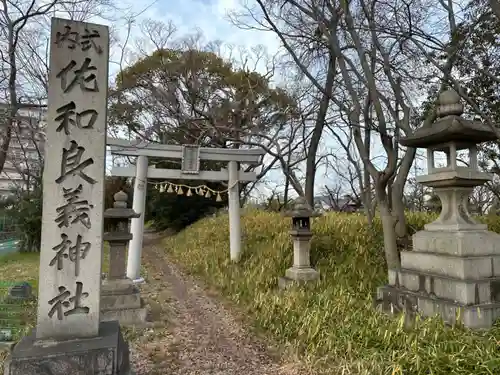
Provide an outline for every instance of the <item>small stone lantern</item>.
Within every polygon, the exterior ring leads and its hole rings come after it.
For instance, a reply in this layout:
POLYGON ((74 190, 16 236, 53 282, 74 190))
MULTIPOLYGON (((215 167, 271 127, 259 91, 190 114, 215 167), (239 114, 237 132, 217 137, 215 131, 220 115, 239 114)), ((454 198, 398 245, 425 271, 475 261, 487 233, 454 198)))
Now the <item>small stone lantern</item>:
POLYGON ((424 316, 440 315, 444 321, 453 324, 459 319, 468 328, 489 328, 500 314, 500 235, 487 230, 487 225, 476 222, 469 213, 468 198, 475 186, 479 186, 490 180, 491 176, 478 170, 477 159, 477 143, 497 140, 497 135, 484 123, 463 118, 463 106, 457 93, 450 90, 440 93, 436 121, 429 126, 417 129, 414 134, 399 140, 403 146, 427 149, 428 174, 416 178, 419 183, 433 188, 441 201, 441 212, 437 220, 424 226, 424 230, 414 233, 412 251, 401 251, 401 269, 389 269, 389 285, 379 288, 378 295, 383 310, 390 312, 398 311, 417 312, 424 316), (437 168, 433 154, 437 151, 445 152, 448 161, 445 167, 437 168), (465 166, 457 165, 457 154, 459 150, 469 150, 469 164, 465 166))
POLYGON ((136 213, 131 209, 127 207, 127 195, 123 190, 114 195, 114 201, 113 208, 107 209, 104 213, 104 218, 109 220, 113 231, 104 233, 103 239, 108 242, 110 247, 109 264, 109 271, 107 277, 103 282, 101 292, 101 321, 117 320, 123 325, 132 325, 144 323, 146 319, 147 312, 143 305, 139 290, 132 280, 126 277, 126 261, 127 245, 133 236, 129 231, 128 223, 131 218, 136 218, 141 215, 136 213))
POLYGON ((279 286, 283 288, 294 282, 302 283, 315 280, 319 278, 319 273, 310 266, 310 242, 312 235, 310 228, 310 218, 320 216, 319 214, 312 209, 305 198, 299 197, 294 202, 293 209, 285 213, 285 216, 292 218, 292 229, 290 232, 293 242, 294 255, 293 266, 286 270, 285 277, 279 279, 279 286))

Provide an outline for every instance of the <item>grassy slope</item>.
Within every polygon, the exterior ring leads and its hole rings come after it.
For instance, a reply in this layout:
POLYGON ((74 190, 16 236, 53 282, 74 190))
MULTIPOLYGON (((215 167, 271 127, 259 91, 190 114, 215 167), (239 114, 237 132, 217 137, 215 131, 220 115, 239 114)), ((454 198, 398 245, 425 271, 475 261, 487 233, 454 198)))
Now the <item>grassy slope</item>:
MULTIPOLYGON (((352 215, 330 214, 313 221, 314 238, 312 248, 312 260, 321 273, 321 281, 307 288, 281 292, 277 288, 277 280, 292 263, 291 241, 288 233, 289 221, 273 213, 255 211, 246 214, 242 222, 244 246, 242 261, 238 266, 229 263, 229 238, 228 219, 226 215, 203 220, 165 241, 165 247, 171 256, 189 272, 202 276, 210 286, 217 288, 223 295, 239 305, 253 320, 258 328, 263 329, 281 343, 297 348, 301 357, 317 368, 332 374, 436 374, 500 374, 500 360, 497 341, 500 337, 500 329, 496 328, 486 333, 474 333, 462 328, 445 328, 436 318, 421 322, 411 331, 404 331, 401 319, 392 319, 372 309, 373 295, 377 287, 386 282, 386 273, 382 252, 382 237, 379 223, 373 231, 369 230, 362 216, 352 215)), ((414 229, 418 229, 431 219, 426 215, 410 215, 409 222, 414 229)), ((500 226, 495 222, 490 227, 498 230, 500 226)))
MULTIPOLYGON (((31 284, 33 293, 36 295, 38 291, 39 265, 40 260, 39 253, 11 253, 0 257, 0 299, 8 295, 9 287, 16 282, 27 282, 31 284)), ((9 308, 14 317, 22 316, 18 311, 20 307, 24 312, 21 319, 16 324, 15 329, 16 333, 14 337, 16 340, 22 334, 34 326, 36 315, 36 301, 32 301, 17 307, 9 308)), ((109 247, 105 246, 103 269, 105 273, 108 268, 109 259, 108 248, 109 247)), ((0 329, 1 329, 3 322, 0 322, 0 329)))

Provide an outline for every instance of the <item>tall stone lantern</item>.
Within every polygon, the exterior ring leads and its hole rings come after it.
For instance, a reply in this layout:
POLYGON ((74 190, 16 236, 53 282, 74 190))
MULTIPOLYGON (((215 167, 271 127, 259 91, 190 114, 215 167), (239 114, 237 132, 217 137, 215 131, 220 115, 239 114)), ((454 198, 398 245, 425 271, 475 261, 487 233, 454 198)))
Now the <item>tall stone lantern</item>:
POLYGON ((487 226, 474 221, 468 210, 468 198, 474 187, 479 186, 490 180, 491 176, 477 169, 477 144, 498 139, 495 134, 486 124, 462 118, 463 106, 457 93, 450 90, 440 93, 436 120, 431 126, 419 128, 413 135, 400 139, 403 146, 427 149, 428 174, 417 178, 418 182, 433 189, 440 199, 442 208, 438 219, 424 226, 424 230, 417 232, 413 237, 413 250, 401 252, 401 269, 389 269, 389 285, 379 288, 378 297, 383 309, 391 312, 404 310, 408 313, 418 313, 424 316, 439 314, 447 323, 455 323, 458 319, 469 328, 489 328, 500 315, 500 235, 487 230, 487 226), (468 165, 462 166, 457 163, 457 152, 468 149, 469 157, 468 165), (437 167, 435 161, 435 151, 445 152, 447 161, 445 167, 437 167))
POLYGON ((114 195, 114 201, 113 208, 107 209, 104 213, 104 218, 109 220, 112 231, 104 233, 103 239, 109 243, 110 248, 109 271, 106 279, 103 281, 101 291, 101 321, 117 320, 123 325, 137 325, 146 323, 147 311, 141 298, 139 290, 132 280, 126 276, 126 260, 127 246, 133 237, 129 230, 129 219, 141 216, 132 209, 127 207, 127 195, 123 190, 114 195))
POLYGON ((310 260, 310 250, 312 234, 310 227, 310 218, 320 216, 320 215, 312 209, 305 198, 299 197, 294 202, 292 210, 285 212, 285 216, 292 218, 292 227, 290 234, 293 240, 293 247, 294 251, 293 262, 293 266, 286 270, 285 277, 279 278, 279 284, 280 288, 284 288, 294 282, 303 283, 315 280, 319 278, 319 273, 311 267, 310 260))

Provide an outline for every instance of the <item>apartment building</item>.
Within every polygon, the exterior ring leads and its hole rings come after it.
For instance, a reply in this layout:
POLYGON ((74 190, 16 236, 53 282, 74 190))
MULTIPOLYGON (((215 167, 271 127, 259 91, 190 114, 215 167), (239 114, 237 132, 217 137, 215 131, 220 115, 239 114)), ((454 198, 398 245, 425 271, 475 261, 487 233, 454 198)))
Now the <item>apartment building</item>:
MULTIPOLYGON (((30 107, 23 104, 23 108, 19 110, 12 131, 12 136, 6 161, 3 170, 0 174, 0 199, 8 196, 12 194, 14 189, 28 190, 33 188, 33 175, 39 173, 44 154, 45 138, 44 127, 45 129, 45 110, 35 107, 30 107)), ((8 106, 0 103, 0 116, 5 117, 8 106)))

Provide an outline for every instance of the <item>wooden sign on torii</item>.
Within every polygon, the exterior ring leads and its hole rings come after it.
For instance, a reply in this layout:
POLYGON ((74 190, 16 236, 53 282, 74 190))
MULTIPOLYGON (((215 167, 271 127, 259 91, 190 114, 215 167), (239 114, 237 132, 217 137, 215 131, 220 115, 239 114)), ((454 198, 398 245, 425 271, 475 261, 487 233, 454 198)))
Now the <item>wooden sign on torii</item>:
POLYGON ((143 235, 147 179, 154 179, 203 180, 210 181, 228 181, 229 224, 230 230, 230 256, 232 261, 237 262, 240 256, 241 248, 241 236, 239 186, 239 181, 256 181, 256 172, 244 172, 238 169, 239 163, 254 165, 260 164, 265 152, 260 149, 236 149, 200 147, 193 145, 178 146, 152 143, 108 138, 107 143, 111 150, 112 155, 131 156, 137 157, 136 167, 112 167, 112 175, 122 177, 135 177, 133 200, 133 210, 142 216, 131 220, 131 231, 133 238, 130 242, 129 246, 127 268, 127 277, 137 282, 142 282, 140 271, 143 235), (148 161, 149 157, 158 158, 181 159, 181 170, 148 167, 148 161), (218 171, 207 171, 199 169, 201 160, 219 161, 228 162, 228 169, 222 169, 218 171))

